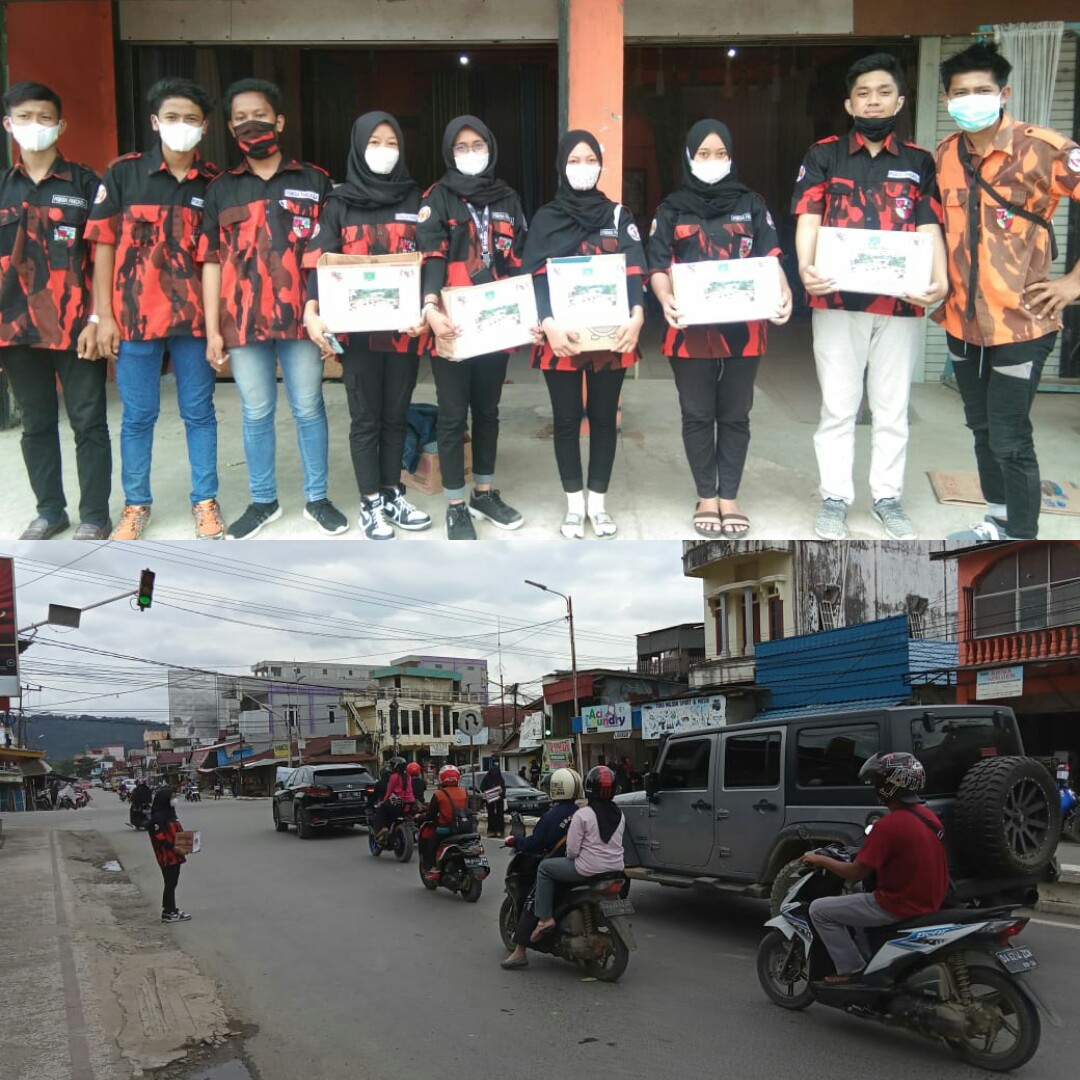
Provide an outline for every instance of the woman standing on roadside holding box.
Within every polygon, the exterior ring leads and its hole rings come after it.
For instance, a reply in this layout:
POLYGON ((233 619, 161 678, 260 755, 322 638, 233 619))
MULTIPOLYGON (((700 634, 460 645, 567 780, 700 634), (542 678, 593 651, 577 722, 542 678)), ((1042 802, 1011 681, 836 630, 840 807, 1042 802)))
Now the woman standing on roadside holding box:
MULTIPOLYGON (((651 286, 664 311, 668 327, 660 352, 669 357, 680 399, 684 445, 699 499, 693 518, 694 529, 702 536, 740 538, 749 532, 750 520, 738 510, 737 497, 750 440, 749 418, 759 361, 766 349, 766 321, 693 326, 683 326, 673 293, 670 271, 671 264, 782 255, 776 229, 763 199, 735 178, 730 131, 717 120, 701 120, 687 134, 682 164, 683 186, 660 203, 651 229, 648 250, 651 286)), ((791 315, 792 293, 778 263, 782 303, 772 323, 783 325, 791 315)))
POLYGON ((180 872, 180 867, 187 859, 176 850, 176 839, 182 828, 175 810, 175 799, 172 791, 167 787, 161 787, 156 792, 152 801, 150 826, 148 831, 156 859, 162 872, 164 883, 161 921, 166 922, 188 921, 192 916, 176 907, 175 894, 180 872))
MULTIPOLYGON (((394 539, 394 526, 411 531, 430 528, 431 517, 408 503, 400 477, 406 433, 406 414, 417 379, 423 324, 397 332, 350 333, 341 358, 350 414, 350 450, 361 501, 359 523, 369 540, 394 539)), ((415 234, 421 191, 409 175, 403 156, 403 136, 397 120, 387 112, 366 112, 353 123, 346 182, 331 192, 302 262, 309 271, 304 323, 309 337, 319 346, 325 360, 336 356, 325 335, 329 327, 320 315, 316 265, 323 254, 386 255, 416 252, 415 234)))
POLYGON ((441 309, 441 288, 484 284, 519 274, 527 225, 519 197, 507 184, 495 178, 497 147, 493 134, 479 118, 466 115, 455 118, 445 129, 442 146, 446 172, 424 195, 417 230, 417 244, 424 256, 422 283, 425 319, 436 337, 435 355, 430 359, 438 401, 437 442, 444 489, 449 501, 446 526, 449 540, 476 540, 472 517, 485 518, 500 529, 513 530, 524 524, 522 515, 504 502, 494 484, 499 426, 499 405, 509 357, 505 352, 452 361, 438 355, 438 339, 453 339, 457 329, 441 309), (472 438, 474 494, 465 504, 464 438, 470 410, 472 414, 472 438))
POLYGON ((626 370, 639 359, 637 342, 644 320, 644 286, 646 263, 639 232, 628 210, 600 193, 597 186, 602 169, 602 151, 596 138, 587 131, 573 130, 560 140, 557 157, 558 188, 555 198, 537 212, 525 249, 524 270, 534 276, 537 306, 545 341, 533 348, 532 366, 542 369, 552 402, 556 462, 568 505, 560 530, 566 539, 583 538, 586 512, 597 538, 611 538, 618 529, 604 503, 616 452, 619 397, 626 370), (550 258, 620 254, 626 256, 626 280, 629 320, 620 327, 612 351, 584 351, 579 334, 558 325, 553 316, 545 265, 550 258), (580 446, 583 376, 590 433, 590 454, 586 489, 580 446))

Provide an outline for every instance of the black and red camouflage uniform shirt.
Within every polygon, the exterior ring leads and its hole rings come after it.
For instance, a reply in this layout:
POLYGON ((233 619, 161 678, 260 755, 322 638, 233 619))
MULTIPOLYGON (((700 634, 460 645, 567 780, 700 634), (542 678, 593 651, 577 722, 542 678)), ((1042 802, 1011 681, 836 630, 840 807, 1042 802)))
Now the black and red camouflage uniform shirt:
MULTIPOLYGON (((367 209, 349 205, 343 199, 333 198, 328 201, 305 251, 303 266, 309 271, 307 299, 318 299, 318 277, 314 270, 320 257, 327 253, 373 256, 416 252, 416 228, 421 197, 418 191, 397 206, 367 209)), ((396 353, 416 355, 423 351, 426 334, 411 339, 408 335, 389 332, 338 334, 339 340, 375 353, 396 353)))
MULTIPOLYGON (((878 155, 871 155, 860 135, 853 130, 845 137, 832 136, 811 146, 798 173, 792 205, 793 213, 822 215, 821 226, 910 232, 922 225, 944 223, 933 155, 915 144, 901 141, 890 133, 878 155)), ((925 311, 898 298, 838 291, 827 295, 807 297, 811 307, 864 312, 877 315, 921 316, 925 311)))
POLYGON ((55 350, 74 350, 92 307, 91 249, 83 234, 100 179, 89 167, 66 161, 59 153, 48 174, 36 185, 20 163, 0 172, 0 347, 24 345, 55 350))
MULTIPOLYGON (((625 253, 629 308, 644 306, 644 281, 647 276, 645 253, 640 241, 639 231, 633 218, 625 207, 620 207, 618 225, 612 220, 612 226, 586 238, 575 252, 566 252, 567 256, 615 254, 619 249, 625 253)), ((557 357, 546 338, 542 344, 533 346, 530 363, 534 369, 559 371, 594 370, 629 368, 641 358, 639 349, 624 354, 608 350, 583 352, 575 356, 557 357)), ((550 299, 546 277, 546 266, 542 266, 533 274, 536 283, 538 315, 541 322, 551 314, 550 299)))
POLYGON ((112 295, 113 314, 123 341, 149 341, 175 336, 204 336, 201 272, 195 257, 207 184, 221 172, 216 165, 196 159, 184 180, 178 182, 165 163, 160 146, 148 152, 124 155, 109 166, 97 194, 86 233, 87 240, 116 246, 112 295))
POLYGON ((303 256, 320 217, 322 204, 332 187, 328 174, 317 166, 292 160, 283 161, 277 173, 267 181, 252 172, 246 162, 222 174, 207 187, 202 228, 198 248, 198 260, 221 264, 220 330, 227 349, 272 340, 306 338, 301 314, 305 301, 303 256))
MULTIPOLYGON (((440 183, 436 183, 424 194, 419 212, 416 239, 417 246, 424 256, 422 279, 422 295, 439 294, 442 287, 467 287, 512 277, 520 273, 522 253, 527 233, 527 223, 522 205, 516 194, 493 202, 488 207, 472 206, 440 183), (485 260, 481 234, 473 217, 474 212, 481 225, 487 223, 485 240, 488 256, 485 260)), ((434 336, 428 339, 434 349, 434 336)))
MULTIPOLYGON (((780 244, 773 220, 761 196, 749 192, 743 194, 729 212, 706 219, 661 202, 650 230, 648 257, 650 271, 667 271, 673 263, 680 263, 781 256, 780 244)), ((767 342, 767 320, 756 320, 751 322, 693 326, 677 329, 668 326, 661 347, 662 355, 679 358, 714 359, 733 357, 756 357, 765 354, 767 342)))

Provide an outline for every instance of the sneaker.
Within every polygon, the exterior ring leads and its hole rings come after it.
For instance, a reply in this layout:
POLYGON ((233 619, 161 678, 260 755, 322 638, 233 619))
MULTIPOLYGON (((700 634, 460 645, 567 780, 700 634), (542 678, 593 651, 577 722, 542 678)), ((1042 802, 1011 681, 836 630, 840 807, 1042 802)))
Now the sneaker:
POLYGON ((34 518, 20 536, 19 540, 46 540, 70 528, 70 521, 66 512, 62 512, 60 516, 55 522, 41 516, 34 518))
POLYGON ((362 497, 359 520, 359 524, 367 537, 373 540, 387 540, 395 538, 395 532, 388 519, 388 509, 381 496, 376 496, 372 498, 362 497))
POLYGON ((846 519, 847 505, 843 500, 831 499, 824 499, 815 521, 815 531, 817 536, 825 540, 844 540, 847 535, 846 519))
POLYGON ((323 533, 330 535, 338 535, 348 530, 349 524, 347 519, 329 500, 325 499, 307 503, 303 515, 305 519, 315 522, 323 533))
POLYGON ((447 511, 446 524, 447 540, 476 540, 477 538, 469 508, 465 503, 449 504, 447 511))
POLYGON ((198 540, 218 540, 224 538, 226 529, 222 516, 220 507, 216 499, 212 498, 192 504, 192 512, 195 523, 195 535, 198 540))
POLYGON ((251 503, 240 518, 228 527, 226 539, 234 540, 251 539, 268 523, 278 520, 283 515, 279 503, 276 499, 269 503, 251 503))
POLYGON ((405 498, 405 485, 399 484, 391 488, 383 489, 381 493, 387 519, 395 525, 407 531, 418 531, 430 528, 432 521, 430 515, 414 506, 405 498))
POLYGON ((1010 537, 997 519, 988 517, 983 521, 973 525, 971 529, 951 534, 946 539, 960 541, 971 544, 989 543, 1010 540, 1015 538, 1010 537))
POLYGON ((918 539, 913 524, 901 505, 900 500, 895 498, 883 498, 874 502, 871 515, 882 524, 887 534, 892 538, 898 540, 911 540, 918 539))
POLYGON ((188 921, 192 918, 190 914, 178 909, 172 912, 162 913, 161 922, 170 923, 188 921))
POLYGON ((119 524, 114 529, 110 539, 124 541, 136 541, 140 539, 149 521, 151 513, 151 506, 125 505, 119 524))
POLYGON ((518 529, 523 523, 523 516, 503 501, 497 488, 484 492, 474 491, 469 503, 469 509, 472 516, 486 519, 496 526, 506 530, 518 529))

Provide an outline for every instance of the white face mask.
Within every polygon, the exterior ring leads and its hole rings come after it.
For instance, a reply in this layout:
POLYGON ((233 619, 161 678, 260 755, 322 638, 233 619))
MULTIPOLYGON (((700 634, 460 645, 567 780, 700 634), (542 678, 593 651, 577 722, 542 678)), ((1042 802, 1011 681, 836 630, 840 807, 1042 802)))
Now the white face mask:
POLYGON ((575 191, 586 191, 591 190, 597 185, 601 172, 601 165, 579 164, 568 164, 565 171, 568 183, 575 191))
POLYGON ((1002 107, 1001 94, 971 94, 948 100, 948 107, 950 115, 961 129, 968 132, 977 132, 992 126, 999 118, 1002 107))
POLYGON ((468 152, 464 154, 455 156, 455 165, 462 174, 469 176, 477 176, 484 172, 488 166, 490 156, 488 150, 480 152, 468 152))
POLYGON ((400 153, 397 148, 382 146, 369 146, 365 151, 365 160, 369 168, 378 175, 387 175, 392 172, 399 160, 400 153))
POLYGON ((56 143, 60 133, 60 125, 47 126, 34 122, 18 125, 12 124, 11 133, 22 149, 29 152, 40 152, 48 149, 56 143))
POLYGON ((725 160, 710 159, 706 160, 695 159, 691 159, 690 166, 693 176, 703 183, 708 184, 718 183, 729 175, 732 165, 731 159, 725 160))
POLYGON ((159 121, 158 131, 164 146, 173 152, 184 153, 191 151, 198 145, 203 136, 203 129, 201 125, 195 126, 180 122, 163 123, 159 121))

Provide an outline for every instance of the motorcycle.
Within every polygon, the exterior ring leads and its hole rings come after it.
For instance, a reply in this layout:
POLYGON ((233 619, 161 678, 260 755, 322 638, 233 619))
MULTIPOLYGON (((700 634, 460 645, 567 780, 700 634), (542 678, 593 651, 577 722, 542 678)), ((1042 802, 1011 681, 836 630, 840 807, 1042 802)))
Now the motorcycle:
MULTIPOLYGON (((636 949, 628 917, 634 913, 633 904, 622 894, 627 881, 624 873, 620 871, 591 879, 587 884, 558 887, 553 915, 556 921, 555 928, 528 946, 533 950, 581 964, 589 975, 601 981, 613 982, 619 979, 628 965, 630 952, 636 949)), ((537 869, 542 856, 518 851, 510 861, 505 878, 505 896, 499 914, 500 933, 505 947, 511 951, 517 946, 513 939, 521 912, 534 893, 537 869)))
MULTIPOLYGON (((1019 905, 945 910, 865 931, 871 957, 858 980, 832 986, 821 981, 835 970, 809 916, 809 905, 816 898, 841 894, 844 883, 824 869, 808 867, 789 888, 779 915, 765 923, 770 929, 757 951, 757 974, 766 996, 783 1009, 800 1010, 815 1002, 889 1025, 895 1025, 944 1044, 968 1064, 991 1071, 1008 1071, 1022 1066, 1037 1052, 1041 1036, 1040 1011, 1057 1027, 1061 1023, 1023 976, 1039 966, 1033 951, 1015 942, 1029 919, 1013 915, 1019 905)), ((853 861, 857 850, 830 844, 819 852, 844 862, 853 861)))
POLYGON ((149 806, 137 806, 133 804, 130 808, 129 813, 129 825, 137 831, 144 829, 149 830, 150 826, 151 815, 149 806))
POLYGON ((91 797, 88 791, 82 790, 76 790, 76 808, 79 809, 84 808, 91 801, 91 797))
MULTIPOLYGON (((433 869, 425 869, 421 860, 420 869, 420 878, 425 888, 433 891, 440 887, 459 893, 466 902, 476 903, 482 895, 483 882, 490 873, 490 864, 484 853, 483 843, 478 833, 465 833, 446 836, 438 846, 433 869)), ((420 835, 426 839, 436 830, 435 822, 427 821, 420 828, 420 835)))
POLYGON ((122 787, 118 790, 119 800, 122 803, 127 802, 129 798, 129 794, 126 788, 122 787))
POLYGON ((35 810, 53 810, 53 805, 48 793, 44 791, 40 791, 35 796, 35 810))
POLYGON ((416 839, 415 820, 416 809, 415 804, 404 805, 395 795, 390 804, 401 811, 395 820, 385 831, 369 826, 369 848, 372 855, 378 857, 385 851, 391 851, 399 862, 405 863, 411 860, 416 839))
POLYGON ((1062 824, 1062 838, 1074 843, 1080 843, 1080 799, 1070 785, 1070 770, 1068 764, 1060 763, 1056 769, 1056 776, 1061 802, 1062 824))
POLYGON ((197 787, 186 787, 184 795, 185 801, 192 802, 201 802, 201 793, 197 787))
POLYGON ((56 809, 66 809, 75 810, 79 808, 78 799, 65 794, 58 795, 56 809))

